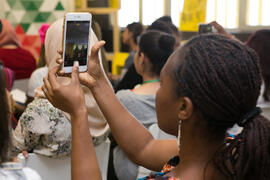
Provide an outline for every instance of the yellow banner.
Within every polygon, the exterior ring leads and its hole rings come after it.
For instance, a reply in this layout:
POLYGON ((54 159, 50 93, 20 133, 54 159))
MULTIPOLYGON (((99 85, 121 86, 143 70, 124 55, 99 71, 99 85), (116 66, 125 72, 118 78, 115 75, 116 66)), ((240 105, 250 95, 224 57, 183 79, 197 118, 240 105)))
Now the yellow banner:
POLYGON ((184 3, 184 5, 182 13, 180 13, 180 30, 183 31, 198 31, 198 24, 200 23, 204 23, 206 19, 206 10, 207 0, 185 0, 184 3))
POLYGON ((120 9, 121 0, 110 0, 110 6, 111 8, 115 8, 120 9))

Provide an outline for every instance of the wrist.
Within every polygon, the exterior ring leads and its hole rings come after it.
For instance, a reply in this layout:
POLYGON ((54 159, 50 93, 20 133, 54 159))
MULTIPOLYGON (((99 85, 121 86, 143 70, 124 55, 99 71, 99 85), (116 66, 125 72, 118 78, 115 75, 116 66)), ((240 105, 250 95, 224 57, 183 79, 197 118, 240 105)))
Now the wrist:
POLYGON ((97 79, 93 85, 87 87, 93 92, 91 93, 93 93, 97 92, 104 88, 105 86, 109 84, 109 83, 106 77, 104 76, 100 77, 98 80, 97 79))
POLYGON ((78 107, 75 112, 70 113, 72 119, 77 119, 82 117, 87 116, 87 110, 85 106, 83 107, 78 107))

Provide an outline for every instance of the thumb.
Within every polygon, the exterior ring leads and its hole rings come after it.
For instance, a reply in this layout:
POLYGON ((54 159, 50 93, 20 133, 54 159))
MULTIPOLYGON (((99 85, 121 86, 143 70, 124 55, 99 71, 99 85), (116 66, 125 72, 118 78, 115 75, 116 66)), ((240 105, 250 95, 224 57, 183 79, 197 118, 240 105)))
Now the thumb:
POLYGON ((104 46, 105 42, 106 41, 100 41, 98 42, 92 47, 91 52, 90 59, 97 59, 99 50, 100 50, 100 48, 104 46))
POLYGON ((79 65, 78 61, 75 61, 72 69, 71 77, 71 81, 75 83, 79 82, 79 65))

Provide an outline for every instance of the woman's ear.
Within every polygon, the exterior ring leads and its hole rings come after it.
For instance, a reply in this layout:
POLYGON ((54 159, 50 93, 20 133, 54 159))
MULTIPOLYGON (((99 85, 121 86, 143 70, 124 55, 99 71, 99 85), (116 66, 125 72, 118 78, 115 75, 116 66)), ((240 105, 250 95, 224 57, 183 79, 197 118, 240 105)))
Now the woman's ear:
POLYGON ((143 64, 145 60, 145 56, 143 52, 139 52, 138 56, 139 54, 138 58, 138 62, 141 66, 143 64))
POLYGON ((193 114, 193 104, 191 100, 187 97, 181 97, 180 99, 179 97, 178 104, 178 118, 181 120, 185 120, 190 118, 193 114))

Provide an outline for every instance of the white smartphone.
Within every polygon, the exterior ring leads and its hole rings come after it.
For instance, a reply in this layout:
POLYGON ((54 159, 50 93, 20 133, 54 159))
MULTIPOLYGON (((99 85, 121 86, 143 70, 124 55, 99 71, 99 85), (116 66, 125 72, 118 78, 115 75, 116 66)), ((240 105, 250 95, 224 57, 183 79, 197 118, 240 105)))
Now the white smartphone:
POLYGON ((83 72, 87 71, 88 58, 89 44, 89 40, 91 27, 92 15, 89 13, 67 13, 65 16, 64 20, 63 35, 63 65, 62 69, 63 69, 65 73, 71 73, 74 62, 74 61, 78 61, 79 63, 79 72, 83 72))

